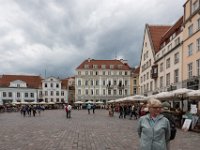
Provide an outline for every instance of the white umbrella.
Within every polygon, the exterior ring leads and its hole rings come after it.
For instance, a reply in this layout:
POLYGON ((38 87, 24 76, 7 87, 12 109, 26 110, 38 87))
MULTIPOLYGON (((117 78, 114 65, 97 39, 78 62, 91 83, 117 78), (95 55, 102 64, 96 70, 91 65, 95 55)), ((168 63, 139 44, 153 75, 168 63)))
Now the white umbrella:
POLYGON ((98 101, 94 103, 98 104, 102 104, 104 103, 100 101, 98 101))
POLYGON ((84 103, 89 104, 94 103, 91 101, 88 101, 84 103))
POLYGON ((80 101, 76 101, 75 104, 83 104, 85 102, 80 101))
POLYGON ((168 99, 173 97, 175 95, 171 92, 162 92, 157 94, 156 93, 155 98, 157 98, 160 99, 158 98, 164 99, 168 99))
POLYGON ((178 89, 171 92, 174 94, 174 96, 188 93, 194 91, 194 90, 184 88, 180 88, 182 89, 178 89))
POLYGON ((17 105, 22 103, 18 102, 14 101, 16 102, 12 102, 12 104, 16 105, 15 104, 17 105))
POLYGON ((48 104, 46 102, 42 101, 43 102, 39 102, 39 104, 48 104))
POLYGON ((188 97, 193 99, 194 98, 200 98, 200 90, 194 90, 194 91, 187 93, 187 95, 188 97))

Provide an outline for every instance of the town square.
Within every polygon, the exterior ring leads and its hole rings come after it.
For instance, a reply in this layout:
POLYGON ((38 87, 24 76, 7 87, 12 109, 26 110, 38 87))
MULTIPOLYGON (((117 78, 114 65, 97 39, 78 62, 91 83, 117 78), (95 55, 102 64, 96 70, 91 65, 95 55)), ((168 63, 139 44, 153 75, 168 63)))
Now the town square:
MULTIPOLYGON (((41 112, 41 116, 36 115, 36 117, 23 117, 19 112, 15 113, 10 113, 0 114, 0 134, 1 132, 0 141, 0 149, 3 150, 138 150, 139 142, 137 131, 137 126, 138 120, 120 119, 118 117, 118 113, 114 114, 114 117, 109 117, 107 110, 102 109, 96 110, 95 114, 88 115, 87 110, 72 110, 72 119, 66 119, 65 110, 46 110, 43 112, 41 112)), ((171 150, 197 150, 200 146, 199 140, 200 138, 200 134, 193 132, 185 132, 179 129, 176 137, 171 143, 171 150)))
POLYGON ((0 84, 0 150, 195 150, 200 149, 200 0, 137 0, 53 0, 49 1, 39 0, 10 0, 6 1, 0 0, 0 84))

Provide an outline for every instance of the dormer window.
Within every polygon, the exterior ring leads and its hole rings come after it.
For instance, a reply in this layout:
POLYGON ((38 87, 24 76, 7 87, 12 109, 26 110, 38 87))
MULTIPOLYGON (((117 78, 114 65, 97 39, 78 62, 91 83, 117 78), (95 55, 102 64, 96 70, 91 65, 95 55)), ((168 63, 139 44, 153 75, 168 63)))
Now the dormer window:
POLYGON ((93 65, 93 69, 97 69, 98 67, 98 65, 93 65))
POLYGON ((122 69, 123 66, 122 65, 118 65, 118 69, 122 69))
POLYGON ((106 65, 101 65, 101 68, 104 69, 106 68, 106 65))
POLYGON ((89 65, 85 64, 87 65, 84 65, 84 68, 87 69, 89 68, 89 65))
POLYGON ((114 69, 114 65, 110 65, 110 69, 114 69))

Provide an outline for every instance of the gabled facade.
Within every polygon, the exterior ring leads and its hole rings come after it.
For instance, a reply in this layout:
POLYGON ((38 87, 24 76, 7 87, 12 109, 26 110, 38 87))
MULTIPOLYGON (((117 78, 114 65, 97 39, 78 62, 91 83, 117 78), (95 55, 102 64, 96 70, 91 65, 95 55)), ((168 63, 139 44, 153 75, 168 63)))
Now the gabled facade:
POLYGON ((184 5, 184 9, 183 36, 183 62, 183 87, 191 89, 200 89, 200 0, 187 0, 185 4, 184 5))
POLYGON ((105 103, 109 100, 127 96, 131 95, 130 94, 130 83, 131 69, 125 60, 101 60, 87 59, 81 63, 79 67, 76 68, 75 85, 75 97, 76 101, 80 100, 82 101, 86 101, 90 100, 93 101, 97 101, 99 100, 105 103))
POLYGON ((150 25, 146 24, 144 32, 143 45, 140 62, 140 73, 139 77, 140 89, 140 94, 147 95, 152 95, 154 90, 157 88, 157 84, 154 79, 157 75, 155 71, 153 75, 152 73, 152 68, 154 72, 154 70, 153 66, 155 61, 155 55, 159 50, 160 46, 159 44, 161 40, 162 36, 170 27, 171 26, 160 26, 150 25))

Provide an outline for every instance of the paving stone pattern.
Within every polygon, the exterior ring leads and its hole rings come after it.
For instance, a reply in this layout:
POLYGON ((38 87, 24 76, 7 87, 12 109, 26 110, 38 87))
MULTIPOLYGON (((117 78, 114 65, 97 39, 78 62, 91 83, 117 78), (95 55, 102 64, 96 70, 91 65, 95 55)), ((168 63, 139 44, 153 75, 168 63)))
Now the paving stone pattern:
MULTIPOLYGON (((96 113, 88 115, 86 110, 72 110, 72 119, 67 119, 64 110, 46 110, 48 111, 42 112, 41 116, 31 117, 24 117, 19 113, 0 113, 0 150, 138 150, 139 141, 136 130, 137 130, 137 120, 119 119, 117 114, 113 117, 109 117, 107 110, 96 110, 96 113)), ((176 139, 171 142, 171 150, 200 150, 200 134, 192 132, 185 132, 178 130, 176 139)))

